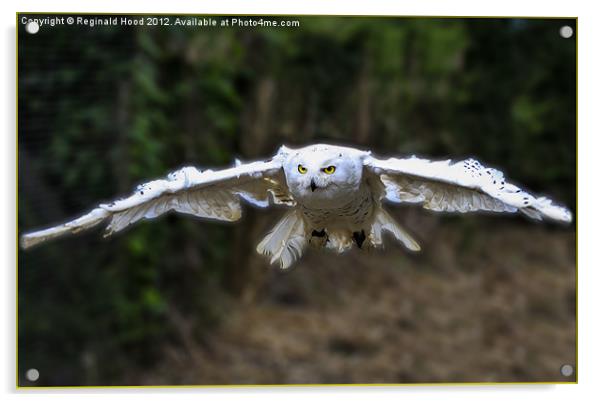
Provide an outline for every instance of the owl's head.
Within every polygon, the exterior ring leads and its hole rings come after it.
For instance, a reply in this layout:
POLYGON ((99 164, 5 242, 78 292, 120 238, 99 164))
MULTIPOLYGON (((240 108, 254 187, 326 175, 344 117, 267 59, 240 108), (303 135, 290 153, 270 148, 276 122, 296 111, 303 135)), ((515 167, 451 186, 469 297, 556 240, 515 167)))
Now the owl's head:
POLYGON ((308 207, 322 207, 331 208, 348 202, 350 196, 357 191, 362 181, 363 158, 370 153, 351 148, 319 144, 301 148, 296 150, 284 147, 281 148, 280 153, 284 158, 283 166, 288 187, 295 199, 308 207))

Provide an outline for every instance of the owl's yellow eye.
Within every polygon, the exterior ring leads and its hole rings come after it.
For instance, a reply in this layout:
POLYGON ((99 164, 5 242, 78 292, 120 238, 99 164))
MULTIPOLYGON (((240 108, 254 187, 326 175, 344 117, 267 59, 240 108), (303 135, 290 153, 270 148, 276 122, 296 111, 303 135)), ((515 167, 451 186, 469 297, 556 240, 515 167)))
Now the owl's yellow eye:
POLYGON ((332 165, 322 169, 323 172, 327 174, 333 174, 335 172, 336 168, 336 167, 332 165))
POLYGON ((299 163, 298 168, 299 173, 304 174, 307 172, 307 168, 300 164, 299 163))

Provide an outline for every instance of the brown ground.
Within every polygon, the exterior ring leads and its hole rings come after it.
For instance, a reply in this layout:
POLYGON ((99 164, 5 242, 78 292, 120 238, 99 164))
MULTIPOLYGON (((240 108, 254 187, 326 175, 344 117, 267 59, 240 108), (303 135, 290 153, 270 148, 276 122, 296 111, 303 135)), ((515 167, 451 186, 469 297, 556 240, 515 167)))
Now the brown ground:
POLYGON ((409 254, 389 240, 387 250, 368 253, 354 251, 342 256, 312 250, 291 272, 280 272, 275 269, 240 302, 229 307, 227 318, 210 334, 199 338, 190 331, 191 318, 174 315, 174 322, 181 322, 181 341, 165 348, 162 363, 126 380, 138 384, 253 384, 354 383, 575 381, 574 375, 568 378, 559 375, 562 364, 575 365, 575 235, 572 229, 527 224, 519 219, 505 222, 493 217, 470 218, 464 222, 436 218, 412 222, 410 215, 406 218, 424 247, 419 255, 409 254))

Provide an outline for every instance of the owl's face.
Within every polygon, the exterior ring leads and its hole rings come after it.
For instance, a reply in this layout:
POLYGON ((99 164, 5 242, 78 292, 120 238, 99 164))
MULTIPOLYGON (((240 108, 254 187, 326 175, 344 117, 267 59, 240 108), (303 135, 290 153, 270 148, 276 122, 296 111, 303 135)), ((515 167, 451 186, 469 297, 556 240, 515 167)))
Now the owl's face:
POLYGON ((348 202, 350 197, 357 191, 361 183, 362 177, 363 164, 360 151, 348 148, 326 145, 316 145, 296 150, 290 150, 284 163, 284 168, 287 184, 292 194, 296 200, 309 207, 330 208, 338 206, 348 202))

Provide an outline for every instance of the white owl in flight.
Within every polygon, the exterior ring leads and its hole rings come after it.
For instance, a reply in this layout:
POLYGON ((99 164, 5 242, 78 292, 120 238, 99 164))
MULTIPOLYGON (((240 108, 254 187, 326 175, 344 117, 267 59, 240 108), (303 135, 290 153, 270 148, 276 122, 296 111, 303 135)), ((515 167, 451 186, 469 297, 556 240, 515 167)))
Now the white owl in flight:
POLYGON ((432 161, 415 157, 382 159, 375 158, 368 152, 348 147, 319 144, 296 149, 281 147, 271 160, 237 164, 233 167, 216 171, 186 167, 170 174, 165 178, 140 185, 131 196, 105 204, 74 220, 55 227, 23 235, 20 244, 26 248, 68 233, 75 233, 109 220, 107 235, 120 231, 143 218, 150 219, 172 210, 200 217, 224 221, 235 221, 241 218, 241 199, 259 207, 267 207, 273 204, 288 206, 289 210, 257 246, 258 253, 266 255, 272 264, 278 262, 281 268, 288 268, 300 257, 308 245, 328 248, 340 253, 355 245, 360 248, 383 246, 383 232, 389 232, 410 250, 419 251, 421 246, 384 210, 383 201, 398 203, 417 203, 430 210, 462 213, 480 210, 511 213, 520 212, 537 221, 545 218, 568 223, 572 220, 571 212, 546 198, 532 195, 505 180, 502 172, 482 165, 474 159, 459 161, 432 161))

